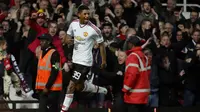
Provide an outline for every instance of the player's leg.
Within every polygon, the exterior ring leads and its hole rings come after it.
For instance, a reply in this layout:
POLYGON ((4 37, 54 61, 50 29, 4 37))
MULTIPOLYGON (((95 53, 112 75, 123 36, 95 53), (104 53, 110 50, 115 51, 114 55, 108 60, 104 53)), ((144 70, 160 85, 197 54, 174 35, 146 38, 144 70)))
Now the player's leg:
POLYGON ((80 84, 79 82, 76 86, 76 90, 84 92, 99 93, 107 94, 107 89, 103 87, 98 86, 93 84, 91 81, 85 80, 87 76, 91 69, 92 68, 84 66, 80 68, 82 68, 80 71, 80 72, 82 75, 82 76, 80 80, 80 84))
POLYGON ((99 93, 107 94, 107 89, 104 87, 98 86, 91 83, 92 82, 85 81, 84 84, 83 88, 84 87, 82 90, 82 92, 86 92, 99 93))
POLYGON ((71 79, 67 88, 67 90, 63 104, 61 111, 62 112, 67 111, 69 108, 73 100, 74 94, 75 89, 76 91, 76 85, 80 82, 82 77, 83 77, 80 71, 81 71, 83 67, 82 66, 77 64, 73 64, 73 72, 72 79, 71 79))
POLYGON ((62 112, 67 111, 69 108, 73 100, 74 94, 75 89, 76 85, 72 80, 70 80, 69 85, 68 85, 66 94, 64 100, 63 105, 61 111, 62 112))

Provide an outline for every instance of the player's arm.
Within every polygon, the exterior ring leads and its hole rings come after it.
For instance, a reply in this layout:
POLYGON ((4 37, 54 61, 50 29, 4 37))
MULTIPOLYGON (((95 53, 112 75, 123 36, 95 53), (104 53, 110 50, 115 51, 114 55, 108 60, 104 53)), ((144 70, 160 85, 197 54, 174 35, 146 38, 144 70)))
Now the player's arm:
POLYGON ((69 27, 67 31, 67 37, 66 35, 67 41, 64 43, 70 44, 68 43, 73 43, 73 37, 74 35, 72 26, 73 22, 72 22, 69 27))

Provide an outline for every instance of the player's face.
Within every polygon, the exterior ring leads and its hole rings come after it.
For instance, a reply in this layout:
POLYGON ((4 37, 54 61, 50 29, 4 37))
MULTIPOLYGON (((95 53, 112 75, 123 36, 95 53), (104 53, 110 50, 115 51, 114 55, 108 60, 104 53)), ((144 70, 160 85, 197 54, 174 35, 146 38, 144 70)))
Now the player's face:
POLYGON ((81 11, 78 15, 79 15, 79 20, 80 18, 81 23, 83 23, 83 24, 88 22, 89 18, 89 12, 90 14, 89 10, 85 10, 81 11))

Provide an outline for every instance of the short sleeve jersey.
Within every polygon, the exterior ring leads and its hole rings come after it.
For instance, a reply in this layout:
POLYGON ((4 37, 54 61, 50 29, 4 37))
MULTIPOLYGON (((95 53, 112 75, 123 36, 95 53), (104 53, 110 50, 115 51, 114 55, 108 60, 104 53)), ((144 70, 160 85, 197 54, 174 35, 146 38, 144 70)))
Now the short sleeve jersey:
POLYGON ((67 34, 73 37, 74 37, 74 44, 72 60, 73 63, 80 64, 86 66, 92 66, 93 62, 93 58, 92 51, 94 44, 95 40, 98 43, 102 43, 104 41, 102 36, 101 33, 100 29, 93 24, 89 21, 88 23, 84 25, 80 25, 80 23, 78 19, 76 20, 75 20, 71 23, 67 32, 67 34))

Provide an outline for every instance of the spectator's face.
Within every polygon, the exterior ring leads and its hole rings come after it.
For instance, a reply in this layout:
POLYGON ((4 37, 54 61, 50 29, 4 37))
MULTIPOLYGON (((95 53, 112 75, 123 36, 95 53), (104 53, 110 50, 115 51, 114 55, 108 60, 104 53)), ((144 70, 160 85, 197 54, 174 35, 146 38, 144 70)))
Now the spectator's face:
POLYGON ((53 23, 50 23, 49 26, 49 33, 51 36, 55 36, 57 32, 57 24, 53 23))
POLYGON ((117 17, 121 17, 124 11, 122 6, 119 4, 115 6, 114 12, 117 17))
POLYGON ((172 33, 173 27, 170 23, 166 23, 165 26, 165 31, 167 31, 170 35, 172 33))
POLYGON ((161 42, 160 43, 162 46, 169 47, 170 43, 170 40, 168 36, 164 36, 161 38, 161 42))
POLYGON ((125 62, 126 58, 127 57, 125 52, 121 51, 118 51, 118 62, 119 64, 123 64, 125 62))
POLYGON ((129 27, 130 26, 125 25, 127 26, 122 27, 120 30, 122 34, 125 34, 129 27))
POLYGON ((90 14, 89 10, 83 10, 78 14, 80 19, 81 23, 86 24, 89 20, 89 14, 90 14))
POLYGON ((151 11, 151 7, 149 3, 147 2, 145 2, 143 7, 145 12, 146 13, 150 13, 151 11))
POLYGON ((23 24, 26 26, 29 25, 29 17, 25 17, 23 24))
POLYGON ((112 34, 112 28, 109 26, 104 26, 103 31, 102 31, 105 36, 108 37, 112 34))
POLYGON ((192 34, 192 38, 196 43, 199 42, 200 36, 200 32, 197 31, 192 34))
POLYGON ((62 43, 64 43, 66 36, 66 32, 64 31, 60 31, 59 34, 59 38, 60 38, 62 43))
POLYGON ((182 39, 182 32, 180 31, 178 31, 176 37, 177 41, 181 41, 182 39))
POLYGON ((24 12, 24 16, 29 16, 30 12, 30 8, 28 7, 23 7, 24 12))
POLYGON ((64 29, 65 25, 65 22, 63 18, 58 18, 57 22, 59 30, 60 29, 64 29))
POLYGON ((7 21, 3 21, 2 24, 4 32, 4 33, 9 31, 10 27, 8 22, 7 21))
POLYGON ((49 47, 50 42, 46 40, 42 39, 41 38, 40 43, 41 49, 44 50, 49 47))
POLYGON ((196 21, 198 17, 198 13, 196 12, 191 12, 190 16, 191 22, 195 22, 196 21))
POLYGON ((45 19, 41 18, 37 18, 36 20, 37 24, 39 24, 41 26, 46 22, 45 19))
POLYGON ((168 0, 167 3, 167 8, 171 10, 175 8, 176 7, 176 3, 175 0, 168 0))
POLYGON ((151 22, 149 21, 145 21, 147 22, 144 22, 143 26, 142 24, 143 29, 149 30, 150 28, 151 30, 151 22))
POLYGON ((57 20, 57 24, 64 24, 65 22, 63 18, 58 18, 57 20))
POLYGON ((58 0, 49 0, 52 6, 55 7, 57 6, 58 2, 58 0))
POLYGON ((40 9, 44 9, 44 10, 48 8, 48 3, 49 5, 48 1, 42 0, 39 5, 40 9))

